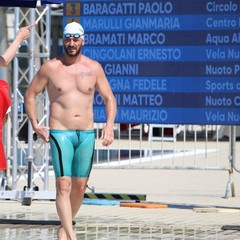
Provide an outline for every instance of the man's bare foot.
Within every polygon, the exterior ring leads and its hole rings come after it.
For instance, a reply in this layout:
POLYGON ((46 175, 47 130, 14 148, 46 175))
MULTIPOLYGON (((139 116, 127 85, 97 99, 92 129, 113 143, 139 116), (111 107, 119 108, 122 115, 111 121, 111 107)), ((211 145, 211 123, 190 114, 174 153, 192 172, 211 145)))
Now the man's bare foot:
POLYGON ((63 227, 61 225, 57 231, 57 239, 60 240, 68 240, 67 236, 63 227))

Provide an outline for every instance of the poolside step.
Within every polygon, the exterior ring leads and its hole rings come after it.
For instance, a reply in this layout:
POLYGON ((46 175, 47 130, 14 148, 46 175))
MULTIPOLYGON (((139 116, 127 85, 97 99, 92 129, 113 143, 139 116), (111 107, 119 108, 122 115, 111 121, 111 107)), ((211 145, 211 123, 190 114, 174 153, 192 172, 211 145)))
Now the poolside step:
POLYGON ((120 207, 128 207, 143 208, 167 208, 168 206, 169 205, 160 203, 152 202, 121 202, 120 205, 120 207))
POLYGON ((85 193, 84 196, 84 198, 97 199, 101 199, 116 200, 120 200, 137 201, 146 201, 146 194, 135 194, 117 193, 85 193))

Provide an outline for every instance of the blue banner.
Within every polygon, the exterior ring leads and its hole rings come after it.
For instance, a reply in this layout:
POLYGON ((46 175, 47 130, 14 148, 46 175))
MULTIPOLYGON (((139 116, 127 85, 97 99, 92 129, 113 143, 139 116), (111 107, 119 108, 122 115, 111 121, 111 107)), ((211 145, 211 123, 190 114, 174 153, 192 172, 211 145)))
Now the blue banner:
MULTIPOLYGON (((64 11, 64 22, 71 19, 76 19, 81 22, 85 30, 85 45, 82 50, 83 54, 101 63, 117 100, 118 110, 116 122, 121 123, 151 123, 174 124, 203 124, 240 125, 240 11, 240 5, 239 0, 226 1, 192 0, 165 0, 159 1, 151 0, 147 1, 121 0, 96 0, 84 1, 80 0, 66 4, 64 11)), ((104 102, 100 95, 96 92, 94 99, 95 122, 105 122, 106 116, 104 102)))

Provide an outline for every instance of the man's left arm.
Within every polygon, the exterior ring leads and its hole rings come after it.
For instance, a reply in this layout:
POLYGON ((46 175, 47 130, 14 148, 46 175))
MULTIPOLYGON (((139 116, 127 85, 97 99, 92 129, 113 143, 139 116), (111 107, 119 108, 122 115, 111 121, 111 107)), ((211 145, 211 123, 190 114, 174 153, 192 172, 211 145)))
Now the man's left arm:
POLYGON ((107 119, 106 124, 102 132, 102 137, 101 135, 103 145, 106 146, 110 145, 113 142, 114 138, 114 134, 113 129, 116 116, 117 112, 117 109, 116 100, 109 83, 103 70, 101 66, 98 71, 97 83, 96 87, 100 94, 103 98, 105 102, 107 119))

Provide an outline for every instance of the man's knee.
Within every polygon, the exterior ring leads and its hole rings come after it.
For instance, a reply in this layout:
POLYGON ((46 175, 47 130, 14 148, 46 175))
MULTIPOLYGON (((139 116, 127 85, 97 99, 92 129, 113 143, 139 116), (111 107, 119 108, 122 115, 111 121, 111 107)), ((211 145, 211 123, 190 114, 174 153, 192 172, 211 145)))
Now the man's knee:
POLYGON ((75 191, 84 192, 86 190, 87 184, 88 179, 86 178, 87 179, 83 179, 73 178, 72 183, 72 187, 73 189, 71 190, 75 191))
POLYGON ((58 178, 56 181, 56 185, 57 193, 60 194, 65 194, 70 193, 71 189, 71 181, 70 179, 62 178, 58 178))

